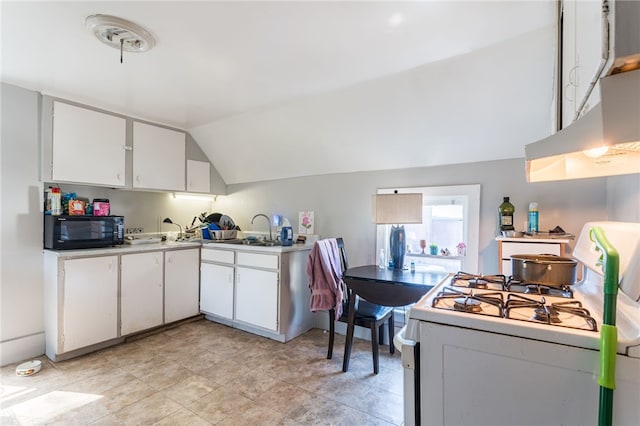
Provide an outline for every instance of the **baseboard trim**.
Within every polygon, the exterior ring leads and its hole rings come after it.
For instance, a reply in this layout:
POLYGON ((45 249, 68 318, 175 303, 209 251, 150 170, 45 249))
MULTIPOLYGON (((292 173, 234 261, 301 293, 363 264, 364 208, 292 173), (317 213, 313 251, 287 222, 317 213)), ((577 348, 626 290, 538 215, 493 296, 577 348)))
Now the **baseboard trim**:
POLYGON ((41 332, 26 336, 23 336, 9 340, 0 343, 0 366, 4 367, 4 366, 44 355, 45 349, 45 332, 41 332))

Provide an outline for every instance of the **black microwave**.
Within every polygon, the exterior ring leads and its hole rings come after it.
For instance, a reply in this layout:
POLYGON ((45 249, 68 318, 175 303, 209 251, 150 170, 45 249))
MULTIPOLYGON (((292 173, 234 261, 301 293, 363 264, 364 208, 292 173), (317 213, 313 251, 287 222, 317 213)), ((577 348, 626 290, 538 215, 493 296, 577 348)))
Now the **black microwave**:
POLYGON ((44 215, 44 248, 57 250, 107 247, 122 244, 124 243, 124 216, 64 216, 44 215))

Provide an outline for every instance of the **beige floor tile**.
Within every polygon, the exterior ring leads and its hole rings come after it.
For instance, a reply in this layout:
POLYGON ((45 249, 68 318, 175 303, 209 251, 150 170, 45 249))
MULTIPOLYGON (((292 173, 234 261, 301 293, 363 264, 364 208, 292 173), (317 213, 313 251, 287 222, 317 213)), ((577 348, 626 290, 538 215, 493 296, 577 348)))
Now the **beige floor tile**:
POLYGON ((115 418, 127 425, 142 425, 155 423, 176 412, 182 408, 181 405, 171 400, 159 392, 157 392, 151 395, 114 413, 115 418))
POLYGON ((219 386, 219 385, 207 378, 200 376, 191 374, 174 384, 164 389, 162 392, 166 396, 184 406, 189 404, 205 396, 219 386))
POLYGON ((192 412, 184 408, 182 408, 159 421, 153 424, 156 426, 207 426, 213 424, 198 416, 192 412))
POLYGON ((345 336, 336 335, 333 359, 326 360, 328 333, 314 329, 285 344, 205 320, 199 320, 174 327, 87 355, 54 364, 44 357, 42 371, 31 377, 16 377, 14 364, 0 369, 0 422, 3 426, 33 424, 62 425, 210 425, 385 425, 402 423, 402 367, 399 354, 390 355, 386 346, 380 348, 380 373, 373 375, 370 342, 355 339, 348 373, 341 372, 345 336))
POLYGON ((200 417, 214 424, 221 422, 229 417, 239 415, 254 406, 254 402, 231 389, 221 387, 216 389, 193 403, 185 407, 200 417))

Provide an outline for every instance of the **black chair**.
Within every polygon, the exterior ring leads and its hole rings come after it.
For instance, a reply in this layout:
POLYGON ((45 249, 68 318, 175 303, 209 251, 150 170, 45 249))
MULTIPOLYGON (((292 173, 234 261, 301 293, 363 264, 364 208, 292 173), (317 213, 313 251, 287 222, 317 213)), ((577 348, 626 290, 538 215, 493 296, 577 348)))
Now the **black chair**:
MULTIPOLYGON (((382 306, 371 303, 361 298, 356 301, 355 325, 371 329, 371 343, 373 358, 373 365, 374 373, 378 375, 379 369, 379 341, 382 345, 384 337, 384 331, 382 327, 386 321, 388 322, 389 338, 389 350, 392 355, 395 351, 393 340, 394 330, 393 307, 382 306)), ((327 358, 332 359, 335 331, 335 309, 330 309, 329 314, 330 334, 327 358)), ((348 319, 349 297, 358 297, 351 294, 351 291, 347 288, 345 293, 347 296, 345 301, 343 301, 343 309, 342 314, 339 319, 340 322, 348 323, 348 319)), ((337 242, 341 255, 343 271, 348 268, 348 262, 343 240, 342 238, 337 238, 337 242)))

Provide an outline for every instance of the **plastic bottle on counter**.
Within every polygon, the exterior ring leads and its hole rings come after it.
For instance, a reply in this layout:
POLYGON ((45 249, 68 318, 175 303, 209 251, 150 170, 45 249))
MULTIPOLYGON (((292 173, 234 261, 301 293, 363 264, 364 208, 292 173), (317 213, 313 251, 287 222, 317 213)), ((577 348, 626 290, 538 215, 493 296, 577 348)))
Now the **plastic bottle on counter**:
POLYGON ((500 231, 510 231, 514 230, 514 225, 513 218, 515 210, 514 206, 509 202, 509 197, 503 197, 503 202, 498 209, 499 215, 500 231))
POLYGON ((44 214, 47 215, 51 215, 51 206, 52 198, 51 194, 52 188, 50 185, 45 191, 44 196, 44 214))
POLYGON ((51 215, 62 215, 61 194, 60 188, 53 187, 50 194, 51 200, 51 215))
POLYGON ((536 234, 539 230, 539 214, 537 202, 532 202, 529 204, 528 223, 528 234, 536 234))
POLYGON ((384 249, 380 249, 378 264, 378 265, 380 269, 385 269, 386 263, 385 258, 386 260, 384 249))

